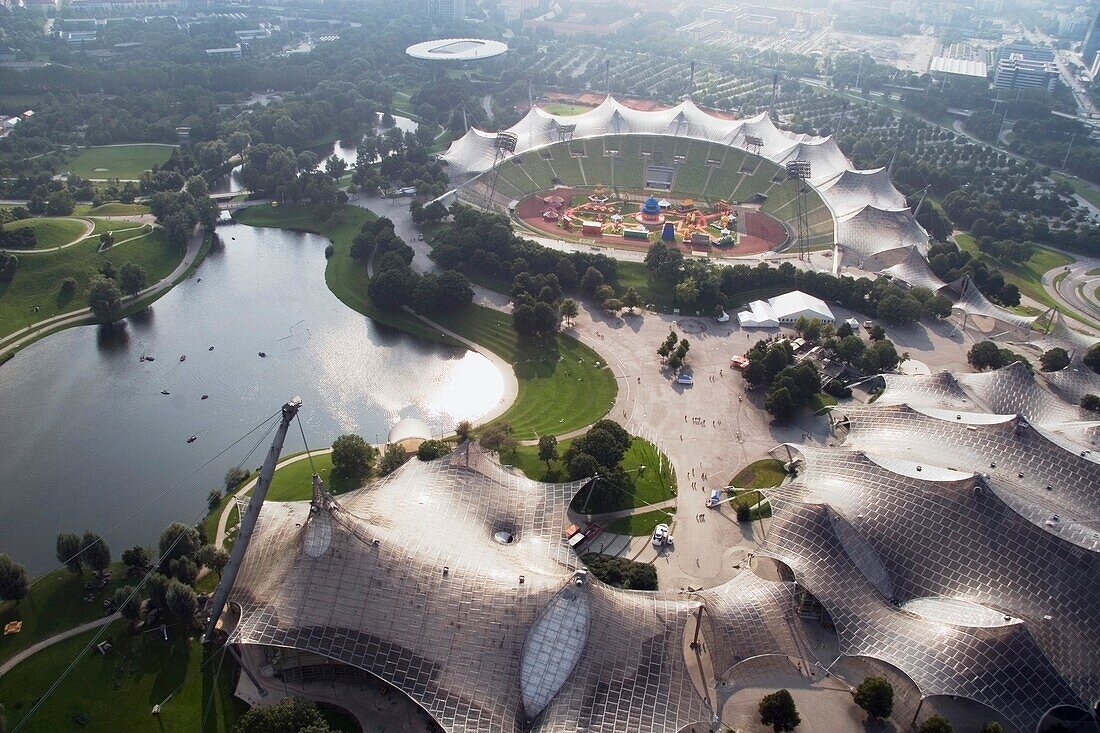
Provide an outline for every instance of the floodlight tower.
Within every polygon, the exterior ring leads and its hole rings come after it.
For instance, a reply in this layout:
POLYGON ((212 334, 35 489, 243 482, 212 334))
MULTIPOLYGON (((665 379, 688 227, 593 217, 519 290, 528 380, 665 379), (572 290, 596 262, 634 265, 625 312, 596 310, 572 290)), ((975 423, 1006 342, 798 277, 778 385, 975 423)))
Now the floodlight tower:
POLYGON ((493 175, 491 187, 486 202, 486 209, 491 208, 500 175, 501 165, 508 156, 515 153, 518 143, 518 136, 514 133, 506 131, 499 131, 494 139, 495 157, 493 167, 493 175))
POLYGON ((748 150, 758 157, 760 158, 764 144, 763 138, 753 135, 746 135, 744 144, 747 150, 748 150))
POLYGON ((809 190, 805 182, 811 177, 811 162, 804 160, 794 160, 786 163, 787 179, 795 181, 797 188, 796 200, 797 204, 797 219, 799 255, 800 260, 806 259, 808 255, 808 249, 809 229, 806 196, 809 190))

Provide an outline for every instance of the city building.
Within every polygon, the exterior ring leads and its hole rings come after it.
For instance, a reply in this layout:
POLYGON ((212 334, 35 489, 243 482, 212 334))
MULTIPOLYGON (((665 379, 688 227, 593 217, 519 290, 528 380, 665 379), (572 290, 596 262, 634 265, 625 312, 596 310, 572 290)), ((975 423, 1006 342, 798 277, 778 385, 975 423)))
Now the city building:
POLYGON ((1048 91, 1053 91, 1058 81, 1059 73, 1057 66, 1053 61, 1046 61, 1030 59, 1018 54, 1013 54, 1006 57, 1002 56, 998 62, 994 76, 994 87, 998 89, 1044 89, 1048 91))
MULTIPOLYGON (((1098 4, 1082 45, 1082 50, 1081 55, 1085 66, 1091 69, 1097 67, 1100 59, 1100 4, 1098 4)), ((1093 74, 1095 77, 1095 70, 1093 74)))
POLYGON ((464 20, 466 13, 466 0, 428 0, 428 14, 430 19, 434 22, 441 22, 446 23, 464 20))

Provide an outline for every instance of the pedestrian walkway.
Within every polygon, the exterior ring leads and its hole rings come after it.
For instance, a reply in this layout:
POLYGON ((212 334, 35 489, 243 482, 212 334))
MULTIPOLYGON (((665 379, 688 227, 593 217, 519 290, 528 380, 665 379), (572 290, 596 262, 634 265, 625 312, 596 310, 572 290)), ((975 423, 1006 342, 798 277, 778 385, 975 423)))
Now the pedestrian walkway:
POLYGON ((116 613, 111 615, 85 623, 54 635, 33 645, 22 651, 0 664, 0 678, 21 662, 41 651, 56 644, 89 631, 99 628, 121 618, 120 614, 116 613))

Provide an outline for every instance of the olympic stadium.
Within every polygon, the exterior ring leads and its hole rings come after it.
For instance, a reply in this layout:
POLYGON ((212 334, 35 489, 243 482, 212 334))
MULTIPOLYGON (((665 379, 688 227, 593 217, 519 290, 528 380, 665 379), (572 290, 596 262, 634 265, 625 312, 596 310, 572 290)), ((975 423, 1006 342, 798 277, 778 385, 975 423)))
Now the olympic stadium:
POLYGON ((254 697, 267 688, 380 680, 407 695, 446 731, 683 731, 721 716, 723 694, 753 670, 779 663, 842 679, 872 672, 888 676, 915 717, 927 700, 963 700, 999 717, 1010 731, 1038 731, 1049 719, 1090 721, 1100 696, 1100 467, 1095 452, 1099 425, 1071 401, 1078 391, 1100 389, 1096 375, 1078 368, 1038 378, 1019 365, 987 374, 879 377, 885 390, 877 402, 835 409, 831 445, 780 444, 772 451, 787 464, 792 478, 769 493, 774 513, 756 562, 719 587, 653 593, 613 589, 590 576, 564 537, 568 503, 586 482, 543 484, 515 474, 469 443, 435 462, 411 461, 393 474, 335 499, 319 489, 311 502, 265 504, 231 598, 238 615, 229 640, 238 647, 254 697))
POLYGON ((699 200, 763 200, 761 211, 789 224, 795 217, 797 189, 784 170, 788 163, 800 160, 809 164, 808 192, 809 248, 838 248, 844 264, 876 272, 906 262, 913 253, 923 258, 929 239, 908 208, 904 197, 892 184, 886 169, 855 170, 832 138, 789 133, 778 128, 766 113, 742 120, 719 117, 696 106, 690 99, 665 110, 636 110, 608 96, 600 106, 580 115, 559 116, 534 106, 518 124, 496 134, 472 128, 443 154, 453 180, 460 182, 454 194, 458 199, 476 205, 504 210, 513 202, 558 187, 612 186, 615 190, 664 192, 699 200), (515 149, 500 155, 502 136, 514 139, 515 149))

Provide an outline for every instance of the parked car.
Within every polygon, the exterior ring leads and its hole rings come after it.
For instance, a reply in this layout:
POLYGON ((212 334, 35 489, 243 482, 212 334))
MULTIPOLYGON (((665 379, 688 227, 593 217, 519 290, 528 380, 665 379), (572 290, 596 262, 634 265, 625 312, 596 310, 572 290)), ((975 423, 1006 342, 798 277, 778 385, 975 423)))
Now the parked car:
POLYGON ((672 537, 670 534, 670 529, 667 524, 661 523, 655 527, 652 537, 652 544, 656 547, 660 547, 667 544, 672 544, 672 537))
POLYGON ((725 323, 729 321, 730 317, 728 313, 722 310, 719 314, 714 316, 715 320, 720 323, 725 323))
POLYGON ((691 374, 685 373, 680 373, 677 378, 677 383, 684 385, 693 385, 693 378, 691 374))

